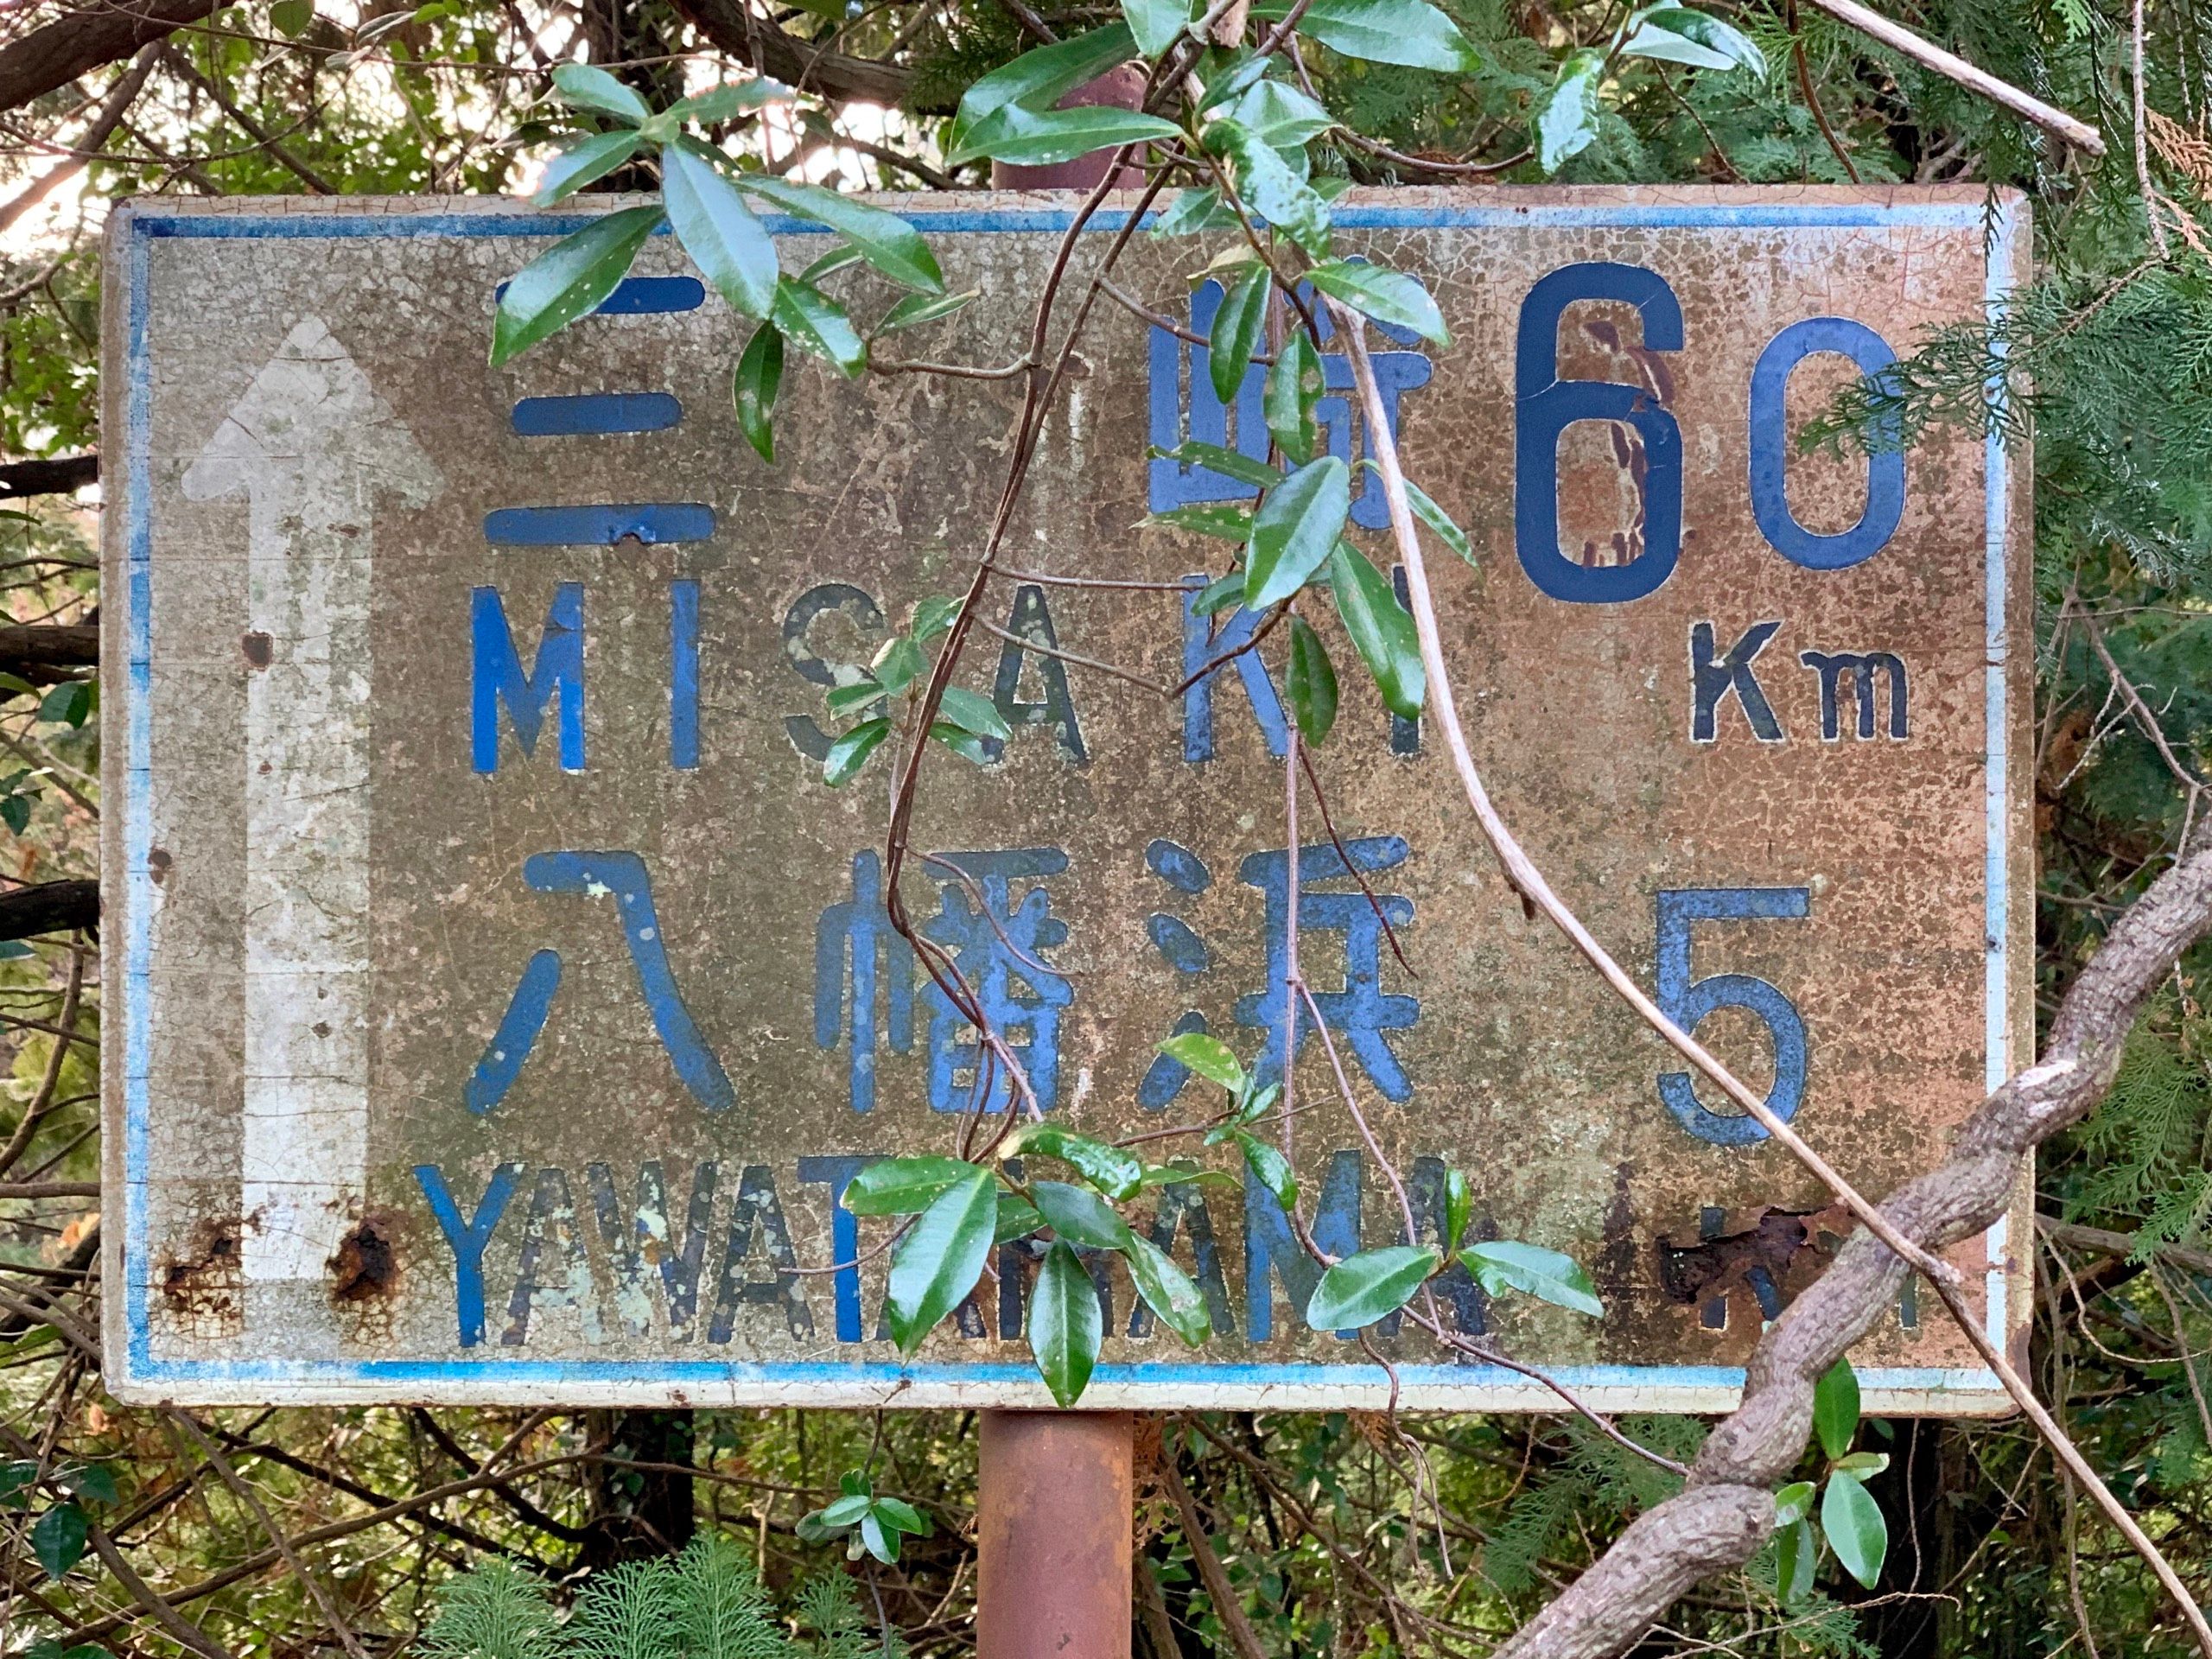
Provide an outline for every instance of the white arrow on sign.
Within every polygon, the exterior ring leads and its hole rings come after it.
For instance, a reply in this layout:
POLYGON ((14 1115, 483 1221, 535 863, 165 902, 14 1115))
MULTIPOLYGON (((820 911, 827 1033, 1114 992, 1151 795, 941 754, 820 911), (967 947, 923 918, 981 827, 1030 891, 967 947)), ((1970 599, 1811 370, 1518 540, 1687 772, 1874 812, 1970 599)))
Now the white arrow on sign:
POLYGON ((242 1267, 248 1281, 318 1280, 359 1208, 367 1155, 372 525, 378 497, 420 507, 443 489, 442 475, 319 317, 299 321, 182 478, 192 500, 249 494, 245 868, 244 1146, 241 1168, 242 1267))

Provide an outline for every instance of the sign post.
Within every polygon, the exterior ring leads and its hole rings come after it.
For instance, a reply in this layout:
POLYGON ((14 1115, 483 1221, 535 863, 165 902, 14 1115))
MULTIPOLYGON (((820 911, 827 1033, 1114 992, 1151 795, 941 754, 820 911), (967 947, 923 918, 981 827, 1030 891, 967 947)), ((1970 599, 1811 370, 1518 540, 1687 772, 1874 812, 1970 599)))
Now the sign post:
POLYGON ((1126 1412, 996 1411, 980 1414, 977 1538, 977 1649, 979 1659, 1026 1659, 1047 1654, 1067 1659, 1128 1659, 1132 1646, 1133 1491, 1133 1418, 1126 1412))
MULTIPOLYGON (((590 213, 486 201, 224 202, 130 204, 110 225, 107 779, 108 976, 109 1386, 124 1399, 1031 1408, 1050 1403, 1022 1338, 1042 1243, 1006 1239, 976 1293, 908 1359, 880 1325, 887 1228, 842 1203, 870 1160, 946 1150, 961 1112, 1007 1109, 978 1078, 976 1037, 887 923, 880 768, 830 788, 830 702, 923 600, 965 588, 1017 385, 787 373, 772 468, 746 448, 728 393, 745 332, 661 236, 595 315, 499 371, 481 367, 497 285, 590 213)), ((1341 241, 1422 275, 1452 331, 1448 352, 1384 334, 1374 362, 1408 469, 1469 534, 1469 560, 1437 571, 1446 636, 1494 796, 1577 912, 1853 1182, 1878 1190, 1929 1162, 2029 1035, 2025 468, 2004 446, 1932 428, 1904 446, 1799 453, 1807 422, 1931 328, 2000 308, 2026 254, 2017 205, 1991 218, 1980 189, 1355 191, 1336 207, 1341 241)), ((1117 309, 1097 315, 985 608, 995 636, 961 671, 1011 730, 978 767, 949 759, 925 778, 903 899, 983 995, 1052 1119, 1109 1141, 1205 1118, 1210 1086, 1154 1049, 1172 1032, 1209 1031, 1262 1075, 1281 1072, 1291 893, 1306 973, 1424 1241, 1440 1231, 1444 1168, 1473 1180, 1477 1230, 1572 1253, 1606 1302, 1601 1320, 1440 1281, 1446 1317, 1610 1410, 1726 1410, 1757 1332, 1848 1230, 1791 1160, 1714 1102, 1519 904, 1458 813, 1433 735, 1352 692, 1318 765, 1336 833, 1288 847, 1277 812, 1287 729, 1279 642, 1196 602, 1229 550, 1182 527, 1251 493, 1182 444, 1267 453, 1260 378, 1218 399, 1200 346, 1117 309)), ((1319 1272, 1272 1193, 1196 1139, 1147 1149, 1213 1165, 1220 1179, 1148 1191, 1129 1216, 1204 1291, 1213 1339, 1186 1351, 1103 1261, 1094 1408, 1553 1408, 1543 1386, 1384 1322, 1370 1336, 1393 1369, 1301 1317, 1319 1272)), ((980 289, 927 355, 988 365, 1020 353, 1036 283, 1072 218, 1065 196, 887 196, 931 238, 954 288, 980 289)), ((1906 1301, 1854 1351, 1870 1412, 2001 1412, 2006 1397, 1957 1334, 1906 1301)), ((1332 1255, 1406 1241, 1377 1154, 1316 1103, 1291 1148, 1306 1228, 1332 1255)), ((1095 1462, 1098 1491, 1128 1490, 1116 1420, 988 1418, 988 1470, 1095 1462)), ((1210 248, 1137 238, 1116 279, 1206 336, 1220 291, 1189 283, 1210 248)), ((2018 1343, 2027 1313, 2018 1222, 1954 1247, 1993 1338, 2018 1343)), ((1322 423, 1347 461, 1363 448, 1341 349, 1324 340, 1322 423)), ((1356 473, 1354 534, 1386 575, 1393 560, 1378 487, 1356 473)), ((987 1576, 1034 1543, 987 1491, 987 1576)), ((1110 204, 1081 240, 1074 281, 1122 221, 1110 204)), ((772 226, 799 265, 822 238, 795 220, 772 226)), ((853 270, 842 296, 869 316, 889 297, 853 270)))

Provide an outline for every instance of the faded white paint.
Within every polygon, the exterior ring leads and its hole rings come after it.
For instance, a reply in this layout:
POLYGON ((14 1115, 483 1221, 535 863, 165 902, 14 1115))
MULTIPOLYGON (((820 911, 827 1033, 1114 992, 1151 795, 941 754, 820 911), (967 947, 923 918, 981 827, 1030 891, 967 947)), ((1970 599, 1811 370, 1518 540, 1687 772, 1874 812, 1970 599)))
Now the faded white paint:
POLYGON ((241 1196, 243 1271, 250 1282, 318 1280, 360 1202, 368 1138, 370 581, 373 508, 379 495, 419 507, 442 489, 442 476, 319 317, 301 320, 238 401, 183 479, 184 493, 196 501, 249 495, 248 610, 240 646, 251 664, 246 698, 245 1016, 241 1196))

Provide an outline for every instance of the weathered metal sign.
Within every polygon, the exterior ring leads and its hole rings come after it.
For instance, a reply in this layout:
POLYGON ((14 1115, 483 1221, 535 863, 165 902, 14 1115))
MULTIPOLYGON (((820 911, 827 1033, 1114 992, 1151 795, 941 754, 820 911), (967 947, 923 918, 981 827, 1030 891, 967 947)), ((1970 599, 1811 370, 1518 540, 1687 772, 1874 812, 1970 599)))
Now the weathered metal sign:
MULTIPOLYGON (((132 1399, 1044 1403, 1020 1338, 1031 1250, 1007 1245, 972 1302, 906 1364, 880 1332, 883 1222, 856 1222, 839 1194, 870 1157, 944 1149, 974 1080, 974 1038, 887 927, 881 887, 884 769, 826 788, 827 695, 919 599, 964 587, 998 484, 1019 381, 791 373, 772 469, 744 448, 728 390, 743 331, 661 237, 599 314, 499 372, 483 367, 494 288, 578 218, 488 201, 131 204, 109 232, 108 1384, 132 1399)), ((1446 646, 1494 795, 1588 925, 1866 1191, 1916 1171, 2020 1052, 2028 1001, 2024 467, 1999 444, 1937 429, 1900 454, 1798 453, 1794 436, 1841 385, 1942 325, 1999 306, 2026 253, 2018 207, 1972 191, 1539 191, 1354 194, 1338 208, 1344 244, 1423 274, 1456 343, 1384 342, 1376 362, 1409 470, 1471 534, 1472 569, 1436 550, 1446 646)), ((1102 305, 1039 461, 964 678, 1014 729, 987 767, 943 757, 924 781, 906 901, 982 992, 1055 1117, 1107 1139, 1200 1121, 1214 1106, 1154 1045, 1191 1028, 1278 1065, 1288 893, 1277 640, 1166 696, 1078 658, 1168 686, 1236 645, 1253 619, 1201 617, 1185 592, 1073 586, 1050 577, 1204 578, 1224 547, 1136 522, 1242 486, 1147 454, 1190 436, 1264 453, 1258 378, 1226 409, 1185 340, 1102 305)), ((1824 1262, 1846 1225, 1790 1159, 1698 1084, 1510 891, 1474 834, 1435 740, 1348 685, 1347 711, 1318 759, 1342 851, 1308 817, 1297 894, 1305 969, 1425 1230, 1446 1161, 1473 1176, 1482 1228, 1570 1251, 1596 1276, 1604 1319, 1448 1286, 1451 1316, 1611 1408, 1723 1408, 1760 1324, 1824 1262)), ((1385 1369, 1298 1317, 1315 1273, 1263 1189, 1163 1188, 1137 1217, 1206 1290, 1215 1340, 1186 1351, 1102 1264, 1109 1340, 1086 1404, 1339 1407, 1389 1398, 1385 1369)), ((1067 199, 895 197, 980 301, 915 354, 987 365, 1019 357, 1067 199)), ((1310 1048, 1294 1156, 1319 1242, 1338 1254, 1397 1238, 1399 1207, 1310 1048)), ((1873 1409, 1985 1410, 2003 1398, 1941 1311, 1905 1302, 1855 1353, 1873 1409)), ((1556 1403, 1538 1384, 1383 1329, 1404 1404, 1491 1408, 1556 1403)), ((2017 1220, 1955 1250, 1993 1336, 2022 1334, 2025 1267, 2017 1220)), ((1205 331, 1197 245, 1137 239, 1119 280, 1205 331)), ((1334 441, 1358 454, 1344 363, 1328 358, 1334 441)), ((1387 568, 1380 490, 1367 484, 1354 514, 1387 568)), ((797 223, 778 228, 798 264, 821 245, 797 223)), ((1077 284, 1109 238, 1082 238, 1077 284)))

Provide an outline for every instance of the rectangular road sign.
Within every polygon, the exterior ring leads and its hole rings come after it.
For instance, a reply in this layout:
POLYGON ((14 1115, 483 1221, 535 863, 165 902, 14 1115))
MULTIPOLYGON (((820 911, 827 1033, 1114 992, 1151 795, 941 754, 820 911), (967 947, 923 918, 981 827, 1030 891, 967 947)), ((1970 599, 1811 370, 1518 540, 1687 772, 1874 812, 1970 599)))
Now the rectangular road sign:
MULTIPOLYGON (((302 200, 130 203, 108 231, 106 1382, 133 1400, 1044 1404, 1020 1333, 1034 1248, 1003 1247, 973 1301, 904 1363, 881 1331, 886 1224, 850 1216, 843 1185, 872 1157, 949 1150, 976 1081, 974 1038, 888 926, 882 887, 888 752, 842 791, 822 782, 828 698, 923 598, 963 590, 998 492, 1022 381, 880 374, 853 384, 794 358, 769 467, 745 447, 729 393, 745 331, 660 235, 599 313, 499 371, 484 366, 497 285, 601 204, 302 200)), ((2028 255, 2022 206, 1974 189, 1355 192, 1337 207, 1341 246, 1421 273, 1454 343, 1380 339, 1375 362, 1409 472, 1470 533, 1472 561, 1428 552, 1471 741, 1505 816, 1592 929, 1866 1192, 1936 1160, 1955 1126, 2023 1056, 2030 1004, 2026 464, 2001 443, 1940 426, 1891 453, 1799 451, 1795 437, 1850 378, 2004 302, 2028 255)), ((939 754, 925 774, 904 901, 982 991, 1052 1118, 1109 1140, 1204 1121, 1215 1104, 1154 1045, 1193 1028, 1279 1068, 1291 854, 1283 818, 1281 642, 1192 602, 1230 545, 1138 520, 1248 487, 1147 453, 1197 438, 1265 455, 1259 371, 1226 407, 1187 340, 1102 303, 1055 410, 960 679, 1013 728, 987 766, 939 754)), ((1828 1259, 1847 1224, 1791 1160, 1698 1084, 1509 889, 1475 834, 1434 733, 1382 709, 1327 614, 1314 618, 1344 673, 1345 713, 1316 760, 1339 843, 1306 810, 1295 884, 1305 971, 1426 1238, 1447 1165, 1472 1177, 1480 1231, 1572 1252, 1606 1300, 1600 1320, 1444 1281, 1448 1316, 1611 1408, 1725 1408, 1760 1325, 1828 1259)), ((1316 1272, 1266 1190, 1230 1179, 1147 1193, 1134 1217, 1205 1289, 1216 1335, 1195 1351, 1150 1321, 1116 1263, 1096 1267, 1108 1333, 1091 1406, 1380 1407, 1393 1380, 1363 1349, 1300 1318, 1316 1272)), ((1017 360, 1072 197, 899 195, 973 306, 898 350, 976 365, 1017 360)), ((1402 1238, 1400 1204, 1306 1042, 1292 1154, 1313 1236, 1336 1254, 1402 1238)), ((1855 1351, 1873 1410, 1991 1411, 2003 1395, 1934 1302, 1904 1300, 1855 1351)), ((1408 1406, 1550 1408, 1542 1387, 1387 1326, 1376 1338, 1408 1406)), ((1952 1252, 1993 1337, 2024 1338, 2021 1214, 1952 1252)), ((1190 286, 1211 247, 1137 237, 1118 280, 1204 337, 1219 292, 1190 286)), ((1322 414, 1340 454, 1363 452, 1347 365, 1332 341, 1322 414)), ((1393 563, 1378 486, 1362 481, 1352 516, 1381 567, 1393 563)), ((1078 291, 1128 210, 1109 206, 1077 241, 1078 291)), ((860 269, 833 279, 867 319, 891 297, 860 269)), ((793 270, 826 243, 793 221, 774 226, 793 270)))

